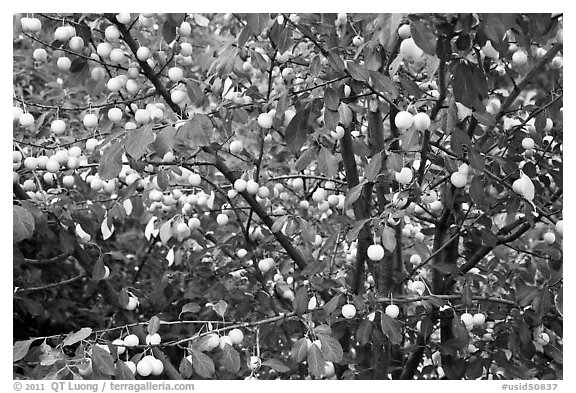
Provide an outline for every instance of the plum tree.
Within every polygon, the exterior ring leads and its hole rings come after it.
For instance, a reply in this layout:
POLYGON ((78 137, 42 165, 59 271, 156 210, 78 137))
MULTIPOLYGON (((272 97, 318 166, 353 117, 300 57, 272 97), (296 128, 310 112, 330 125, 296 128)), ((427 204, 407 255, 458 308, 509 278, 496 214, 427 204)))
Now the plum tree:
POLYGON ((14 379, 191 379, 562 379, 563 322, 563 15, 542 13, 272 14, 133 13, 105 14, 14 14, 13 177, 14 379))

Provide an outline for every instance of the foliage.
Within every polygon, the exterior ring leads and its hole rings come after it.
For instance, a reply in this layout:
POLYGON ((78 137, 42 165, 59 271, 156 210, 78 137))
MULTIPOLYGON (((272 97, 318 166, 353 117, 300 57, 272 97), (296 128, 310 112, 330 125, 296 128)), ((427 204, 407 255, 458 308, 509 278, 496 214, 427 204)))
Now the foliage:
POLYGON ((182 378, 205 379, 562 379, 562 145, 562 14, 183 14, 57 14, 14 15, 14 158, 13 163, 14 377, 38 379, 182 378), (344 304, 354 305, 355 313, 342 315, 344 304))

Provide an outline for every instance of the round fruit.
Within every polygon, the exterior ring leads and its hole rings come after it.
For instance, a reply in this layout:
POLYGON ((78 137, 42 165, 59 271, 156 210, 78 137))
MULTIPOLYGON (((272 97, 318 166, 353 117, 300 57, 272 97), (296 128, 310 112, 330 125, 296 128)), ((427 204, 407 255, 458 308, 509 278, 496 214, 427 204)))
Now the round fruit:
POLYGON ((498 59, 499 57, 499 53, 492 45, 491 41, 487 40, 485 45, 481 50, 481 51, 486 57, 494 59, 498 59))
POLYGON ((252 370, 254 370, 260 367, 261 363, 261 361, 259 357, 257 356, 250 356, 248 364, 248 367, 252 370))
POLYGON ((520 51, 517 51, 513 54, 512 59, 513 63, 517 66, 522 66, 526 65, 528 61, 528 57, 526 53, 527 52, 522 51, 518 50, 520 51))
POLYGON ((404 40, 411 37, 411 28, 409 24, 402 24, 398 29, 398 34, 400 38, 404 40))
POLYGON ((394 304, 389 304, 385 309, 385 313, 391 318, 396 319, 398 316, 400 311, 398 306, 394 304))
POLYGON ((68 71, 71 67, 71 61, 68 57, 64 56, 61 57, 57 59, 57 66, 60 70, 64 71, 68 71))
POLYGON ((173 102, 179 105, 185 102, 188 96, 186 92, 182 90, 173 90, 171 93, 171 98, 173 102))
POLYGON ((118 28, 114 25, 109 25, 105 30, 105 36, 107 40, 112 41, 116 41, 118 40, 120 36, 120 32, 118 28))
POLYGON ((412 62, 419 59, 423 54, 422 49, 417 46, 412 38, 407 38, 402 41, 400 45, 400 54, 404 60, 409 61, 407 62, 412 62))
POLYGON ((220 213, 222 214, 218 214, 216 220, 218 224, 218 225, 222 226, 227 224, 229 220, 228 216, 226 214, 220 213))
POLYGON ((246 191, 251 195, 255 195, 258 193, 259 189, 260 188, 258 183, 255 181, 251 179, 247 181, 246 186, 246 191))
POLYGON ((120 64, 124 59, 125 57, 124 51, 122 49, 118 48, 113 48, 115 49, 112 49, 109 55, 110 60, 114 63, 120 64))
POLYGON ((364 39, 360 36, 355 36, 353 39, 353 45, 358 47, 362 45, 364 43, 364 39))
POLYGON ((125 308, 128 310, 133 310, 138 306, 138 302, 139 303, 137 298, 132 296, 133 297, 129 297, 129 299, 128 303, 125 308))
POLYGON ((375 261, 380 261, 384 256, 384 249, 381 245, 375 244, 373 244, 368 247, 367 251, 367 255, 370 260, 375 261))
POLYGON ((118 356, 119 355, 123 354, 126 350, 126 348, 124 345, 124 341, 121 339, 116 339, 112 341, 112 343, 116 348, 118 356))
POLYGON ((63 120, 59 119, 55 120, 51 123, 51 131, 56 135, 60 135, 64 133, 66 129, 66 124, 63 120))
POLYGON ((184 222, 181 222, 176 225, 176 231, 180 236, 184 237, 188 237, 191 233, 191 231, 188 225, 184 222))
POLYGON ((116 20, 120 23, 124 24, 128 24, 130 22, 131 18, 131 17, 130 13, 120 13, 116 15, 116 20))
POLYGON ((407 185, 408 184, 412 181, 413 177, 413 173, 411 169, 406 167, 403 167, 400 172, 395 172, 395 177, 397 182, 403 185, 407 185))
POLYGON ((133 347, 138 345, 139 343, 139 341, 138 336, 137 336, 134 334, 130 334, 123 339, 123 345, 126 347, 133 347))
POLYGON ((183 21, 180 26, 178 30, 180 36, 185 37, 186 37, 190 36, 192 27, 191 26, 189 22, 183 21))
POLYGON ((139 47, 136 54, 137 59, 144 62, 144 61, 148 60, 151 56, 151 52, 149 48, 145 47, 139 47))
POLYGON ((150 111, 146 109, 137 109, 135 113, 135 119, 138 124, 146 124, 150 122, 150 111))
POLYGON ((168 70, 168 75, 169 79, 173 82, 178 82, 184 79, 184 74, 182 68, 178 67, 173 67, 168 70))
POLYGON ((417 130, 422 131, 423 131, 429 128, 431 123, 430 117, 425 113, 423 112, 418 112, 413 118, 414 126, 417 130))
POLYGON ((104 185, 103 181, 99 178, 93 178, 91 182, 90 181, 90 186, 93 191, 101 191, 104 185))
POLYGON ((356 314, 356 309, 354 305, 352 304, 347 304, 342 307, 342 314, 344 318, 349 319, 353 319, 356 314))
POLYGON ((161 336, 157 333, 156 333, 152 335, 148 334, 146 337, 146 344, 149 345, 159 345, 161 341, 161 336))
POLYGON ((268 187, 262 186, 260 188, 259 186, 258 194, 257 194, 260 198, 265 199, 269 197, 270 195, 270 191, 268 187))
POLYGON ((60 162, 55 159, 56 158, 51 157, 46 164, 46 170, 51 173, 55 173, 59 171, 60 167, 60 162))
POLYGON ((81 37, 77 36, 76 37, 72 37, 69 42, 69 45, 70 49, 77 52, 81 51, 84 46, 84 41, 81 37))
POLYGON ((475 313, 473 317, 473 322, 474 326, 483 326, 486 320, 486 316, 482 313, 475 313))
POLYGON ((546 232, 543 236, 545 242, 550 245, 554 244, 556 240, 556 237, 554 233, 552 232, 546 232))
POLYGON ((180 55, 185 56, 183 57, 189 56, 192 54, 193 50, 193 48, 191 44, 186 42, 180 44, 180 55))
POLYGON ((245 191, 247 186, 247 182, 245 180, 241 179, 237 179, 234 183, 234 189, 239 192, 241 192, 245 191))
POLYGON ((336 131, 331 131, 331 135, 335 140, 339 140, 343 138, 345 133, 345 131, 343 127, 341 126, 337 126, 335 130, 336 131))
POLYGON ((237 345, 241 344, 244 338, 243 332, 240 329, 236 328, 234 329, 233 329, 228 333, 228 337, 229 337, 232 343, 237 345))
POLYGON ((545 332, 542 332, 538 337, 537 341, 540 345, 544 346, 550 343, 550 339, 549 335, 545 332))
POLYGON ((152 366, 152 370, 151 375, 157 376, 161 375, 164 370, 164 366, 161 360, 156 358, 153 359, 148 361, 150 362, 152 366))
POLYGON ((450 180, 453 185, 457 188, 461 188, 465 186, 467 182, 467 175, 461 172, 454 172, 451 176, 450 180))
MULTIPOLYGON (((555 228, 557 232, 560 236, 563 236, 563 220, 558 220, 556 224, 555 223, 555 228)), ((26 161, 25 164, 26 166, 26 161)))
POLYGON ((34 60, 41 62, 45 62, 47 59, 48 55, 46 50, 42 48, 38 48, 34 50, 33 55, 34 60))
POLYGON ((110 109, 109 108, 107 115, 110 121, 117 123, 121 121, 122 117, 123 114, 121 109, 115 107, 110 109))
POLYGON ((231 153, 234 154, 239 154, 243 149, 243 144, 242 142, 238 140, 235 140, 230 143, 230 147, 229 148, 231 153))
POLYGON ((84 362, 77 366, 78 367, 78 371, 81 376, 87 376, 91 374, 92 374, 93 370, 92 366, 92 362, 90 358, 88 358, 86 362, 84 362))
POLYGON ((24 159, 24 167, 29 170, 33 170, 37 169, 38 165, 38 160, 34 157, 28 157, 24 159))
POLYGON ((230 337, 226 336, 221 336, 219 339, 219 347, 222 351, 228 343, 231 347, 233 344, 231 340, 230 337))
POLYGON ((273 117, 268 113, 263 113, 258 116, 258 120, 257 120, 260 127, 264 129, 268 129, 272 127, 273 123, 273 117))
POLYGON ((425 284, 421 281, 414 281, 412 284, 412 290, 420 294, 421 295, 425 290, 425 284))
POLYGON ((272 269, 273 268, 275 263, 273 259, 271 258, 266 258, 264 259, 259 261, 258 263, 258 267, 261 272, 266 273, 272 269))
POLYGON ((522 146, 525 150, 529 150, 534 149, 535 145, 535 143, 533 139, 529 137, 527 137, 522 139, 522 146))
POLYGON ((150 375, 152 371, 152 363, 147 359, 142 359, 137 365, 137 372, 140 376, 145 377, 150 375))
POLYGON ((397 128, 402 129, 400 130, 405 130, 411 127, 414 121, 414 116, 413 118, 412 114, 406 111, 400 111, 396 116, 394 121, 397 128))
POLYGON ((87 113, 83 118, 83 123, 86 128, 93 128, 97 126, 98 124, 98 119, 97 115, 92 113, 87 113))
POLYGON ((24 113, 20 116, 19 121, 20 125, 24 127, 28 127, 34 124, 35 120, 33 116, 33 115, 28 112, 24 113))
POLYGON ((474 324, 474 319, 473 315, 467 312, 466 312, 461 315, 460 319, 467 327, 469 326, 473 326, 474 324))

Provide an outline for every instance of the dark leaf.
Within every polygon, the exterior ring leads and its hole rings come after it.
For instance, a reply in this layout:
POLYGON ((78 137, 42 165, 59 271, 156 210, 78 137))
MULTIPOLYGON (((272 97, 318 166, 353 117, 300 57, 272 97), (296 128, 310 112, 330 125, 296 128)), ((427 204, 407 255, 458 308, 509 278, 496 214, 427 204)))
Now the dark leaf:
POLYGON ((352 78, 361 82, 368 82, 370 74, 368 69, 364 66, 357 63, 353 61, 349 61, 347 65, 348 65, 348 71, 349 71, 352 78))
POLYGON ((324 147, 321 147, 317 160, 319 172, 323 174, 328 177, 335 177, 338 173, 338 160, 329 150, 324 147))
POLYGON ((436 55, 436 37, 432 29, 426 21, 420 20, 411 21, 411 28, 412 38, 414 39, 414 43, 426 53, 430 55, 436 55))
POLYGON ((164 128, 158 133, 154 142, 154 149, 159 157, 163 157, 167 152, 171 150, 174 143, 174 139, 177 131, 173 126, 169 126, 164 128))
POLYGON ((233 373, 237 373, 240 368, 240 357, 238 352, 229 344, 225 344, 224 348, 222 350, 222 364, 225 369, 233 373))
POLYGON ((345 73, 346 70, 344 61, 336 49, 332 49, 328 54, 329 64, 333 67, 336 72, 341 73, 345 73))
POLYGON ((90 27, 84 24, 76 24, 74 26, 77 37, 78 36, 82 38, 85 44, 89 43, 90 42, 92 38, 91 31, 90 27))
POLYGON ((326 362, 320 349, 314 344, 313 344, 308 352, 307 357, 308 369, 311 375, 319 379, 324 373, 325 367, 326 362))
POLYGON ((387 158, 387 168, 391 171, 399 172, 402 168, 403 166, 403 159, 401 155, 397 153, 391 153, 387 158))
POLYGON ((114 360, 111 354, 107 351, 95 345, 92 348, 92 353, 91 357, 93 370, 100 374, 105 375, 111 376, 115 374, 114 360))
POLYGON ((488 89, 488 85, 485 77, 477 65, 462 60, 455 63, 455 64, 452 68, 452 83, 455 100, 470 108, 474 107, 478 102, 487 97, 488 89))
POLYGON ((32 237, 35 228, 35 224, 34 217, 31 212, 27 209, 17 205, 13 205, 13 243, 17 243, 25 239, 32 237))
POLYGON ((308 122, 311 111, 311 106, 307 106, 307 107, 297 112, 288 125, 285 132, 285 136, 286 142, 290 150, 294 153, 298 153, 306 141, 310 128, 308 122))
POLYGON ((346 236, 346 238, 348 242, 352 242, 358 239, 359 234, 362 229, 366 224, 368 222, 372 219, 368 218, 355 222, 355 223, 351 230, 350 230, 346 236))
POLYGON ((207 355, 199 351, 194 349, 190 349, 190 353, 192 360, 192 364, 194 369, 197 374, 204 378, 211 378, 215 371, 214 363, 211 358, 207 355))
POLYGON ((339 307, 340 302, 342 299, 342 294, 338 294, 331 298, 328 302, 324 304, 323 309, 324 312, 327 318, 329 316, 339 307))
POLYGON ((183 378, 188 379, 193 376, 193 367, 191 362, 185 357, 183 357, 180 363, 179 368, 179 372, 182 376, 183 378))
POLYGON ((125 137, 121 139, 114 141, 110 147, 105 150, 100 160, 98 171, 98 175, 104 180, 110 180, 118 176, 122 168, 122 155, 124 148, 125 137))
POLYGON ((291 357, 298 363, 303 361, 307 357, 308 353, 308 346, 307 341, 305 338, 301 338, 294 344, 291 350, 291 357))
POLYGON ((338 125, 340 121, 340 114, 338 111, 334 111, 326 108, 324 112, 324 117, 323 117, 326 128, 330 130, 335 130, 338 125))
POLYGON ((367 180, 373 182, 375 181, 377 176, 380 174, 382 165, 382 158, 384 154, 384 151, 381 151, 373 156, 367 166, 366 164, 364 175, 367 180))
POLYGON ((390 227, 388 226, 384 226, 382 230, 382 243, 385 249, 391 252, 392 251, 396 248, 396 238, 394 230, 390 227))
POLYGON ((388 96, 393 99, 397 97, 398 93, 398 89, 395 83, 387 76, 379 72, 375 71, 370 71, 370 75, 371 81, 375 89, 381 93, 390 95, 388 96))
POLYGON ((372 332, 373 326, 371 321, 367 319, 363 319, 359 324, 356 331, 356 338, 358 341, 360 345, 364 345, 371 341, 370 340, 372 336, 372 332))
POLYGON ((390 340, 394 344, 400 344, 403 336, 401 331, 401 327, 397 321, 386 314, 382 312, 381 315, 381 327, 382 331, 390 340))
POLYGON ((18 341, 13 344, 13 362, 16 362, 24 358, 27 354, 32 343, 33 343, 34 339, 30 339, 28 340, 22 341, 18 341))
POLYGON ((345 209, 347 209, 355 202, 356 202, 361 195, 365 181, 362 181, 362 182, 347 192, 345 199, 345 209))
POLYGON ((147 330, 148 334, 153 335, 158 332, 160 325, 160 319, 156 316, 152 316, 147 325, 147 330))
POLYGON ((337 363, 341 362, 343 358, 343 350, 339 341, 332 337, 325 335, 318 335, 321 343, 321 351, 323 356, 325 360, 337 363))
POLYGON ((468 157, 469 161, 471 167, 479 171, 483 171, 485 166, 485 159, 479 151, 475 148, 470 148, 468 153, 468 157))
POLYGON ((205 97, 205 95, 202 89, 199 84, 195 81, 191 80, 186 80, 186 84, 188 95, 193 104, 197 106, 197 107, 201 107, 204 101, 205 97))
POLYGON ((119 360, 118 360, 115 367, 114 378, 118 380, 134 380, 135 376, 132 371, 123 361, 119 360))
POLYGON ((177 130, 176 137, 179 140, 186 146, 193 148, 210 145, 214 131, 214 127, 209 117, 203 114, 196 114, 193 118, 189 120, 177 130))
POLYGON ((200 312, 201 308, 198 304, 193 302, 194 303, 188 303, 183 306, 181 311, 179 315, 179 319, 183 313, 191 313, 195 314, 199 312, 200 312))
POLYGON ((314 146, 304 151, 297 160, 295 164, 295 170, 299 172, 307 168, 310 164, 318 155, 318 153, 320 148, 318 146, 314 146))
POLYGON ((165 22, 162 26, 162 36, 166 43, 169 44, 173 42, 175 40, 176 36, 176 27, 170 23, 169 22, 165 22))
POLYGON ((180 27, 180 26, 184 21, 186 17, 186 13, 170 13, 166 14, 166 21, 170 24, 175 27, 180 27))
POLYGON ((261 363, 263 364, 261 365, 270 367, 276 371, 280 373, 284 373, 290 371, 290 369, 286 364, 281 361, 277 359, 272 358, 266 360, 261 363))
POLYGON ((293 308, 297 315, 301 315, 307 310, 309 299, 307 288, 305 286, 301 286, 296 289, 294 298, 293 303, 293 308))
POLYGON ((340 97, 338 93, 335 89, 331 88, 326 88, 324 92, 324 101, 326 108, 332 111, 337 111, 340 103, 340 97))
POLYGON ((480 28, 485 34, 489 39, 496 43, 499 43, 503 41, 507 31, 515 25, 516 14, 506 13, 487 13, 485 14, 480 14, 481 19, 480 28))

